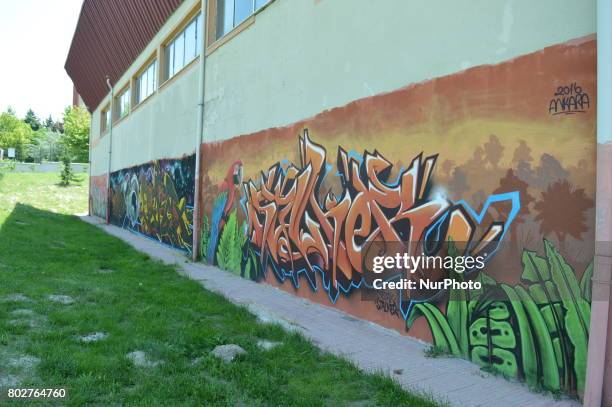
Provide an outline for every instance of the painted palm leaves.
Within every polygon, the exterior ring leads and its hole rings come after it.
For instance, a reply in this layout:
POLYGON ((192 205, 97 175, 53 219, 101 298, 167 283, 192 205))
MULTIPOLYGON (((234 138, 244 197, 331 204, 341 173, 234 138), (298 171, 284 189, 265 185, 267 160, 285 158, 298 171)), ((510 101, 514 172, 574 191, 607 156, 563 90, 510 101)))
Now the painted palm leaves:
MULTIPOLYGON (((531 387, 581 393, 584 387, 590 315, 592 264, 586 269, 580 283, 571 267, 551 243, 545 240, 545 257, 538 256, 535 252, 524 251, 522 255, 522 281, 526 284, 513 286, 497 283, 482 272, 478 277, 485 288, 479 292, 468 293, 464 290, 451 290, 445 314, 436 305, 429 303, 416 304, 407 321, 407 326, 411 327, 416 317, 425 316, 431 330, 435 346, 446 353, 467 358, 509 377, 523 377, 531 387)), ((455 273, 454 278, 462 279, 461 275, 455 273)))

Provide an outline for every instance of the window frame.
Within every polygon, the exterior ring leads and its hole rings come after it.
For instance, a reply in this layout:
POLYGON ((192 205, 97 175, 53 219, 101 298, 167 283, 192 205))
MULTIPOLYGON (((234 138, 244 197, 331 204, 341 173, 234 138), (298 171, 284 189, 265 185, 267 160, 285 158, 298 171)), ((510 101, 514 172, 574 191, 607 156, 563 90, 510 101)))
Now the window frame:
POLYGON ((111 108, 111 103, 110 101, 101 109, 100 114, 100 135, 104 135, 105 134, 110 130, 110 126, 112 125, 111 108), (106 115, 108 115, 108 119, 104 119, 106 115))
MULTIPOLYGON (((200 31, 198 21, 198 17, 203 18, 203 13, 198 3, 174 29, 160 45, 159 50, 158 65, 159 81, 157 89, 160 89, 168 82, 176 77, 188 67, 192 65, 195 61, 198 61, 201 55, 201 51, 200 44, 202 39, 197 36, 200 34, 204 36, 206 35, 200 31), (168 58, 168 47, 176 41, 181 34, 183 37, 183 56, 184 64, 170 74, 170 62, 168 58), (196 38, 195 42, 196 48, 196 55, 189 60, 185 60, 185 34, 191 23, 195 23, 195 32, 196 38)), ((172 53, 176 50, 172 47, 172 53)), ((174 68, 173 62, 171 67, 174 68)))
POLYGON ((276 0, 269 0, 264 4, 258 8, 256 8, 256 4, 257 0, 252 0, 253 4, 253 12, 243 20, 237 24, 235 22, 235 5, 233 9, 234 13, 232 19, 233 23, 233 27, 224 33, 220 34, 218 30, 219 20, 218 5, 220 0, 212 0, 208 2, 206 32, 207 39, 206 46, 206 55, 208 55, 225 43, 230 40, 252 24, 254 23, 256 16, 271 5, 276 0))
POLYGON ((113 122, 116 123, 123 119, 129 115, 131 110, 131 106, 132 98, 131 93, 127 95, 127 101, 128 105, 125 113, 122 112, 121 107, 121 100, 123 96, 131 90, 129 81, 126 85, 121 88, 114 97, 113 104, 113 116, 114 114, 113 122))
MULTIPOLYGON (((130 110, 133 110, 157 93, 160 86, 159 83, 159 60, 157 50, 155 50, 151 56, 146 60, 135 74, 133 75, 132 80, 131 106, 130 110), (144 97, 140 94, 141 87, 140 85, 142 76, 155 64, 153 75, 154 83, 154 87, 150 93, 144 97)), ((149 79, 148 73, 146 78, 149 79)))

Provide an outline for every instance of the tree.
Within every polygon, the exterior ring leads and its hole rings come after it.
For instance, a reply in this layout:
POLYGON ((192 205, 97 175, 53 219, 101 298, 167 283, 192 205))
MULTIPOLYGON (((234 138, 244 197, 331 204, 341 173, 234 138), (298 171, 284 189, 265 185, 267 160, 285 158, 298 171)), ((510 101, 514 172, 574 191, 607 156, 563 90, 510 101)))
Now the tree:
POLYGON ((553 156, 546 153, 541 156, 539 166, 535 168, 534 185, 542 189, 545 188, 553 182, 565 179, 569 176, 569 172, 563 168, 562 164, 553 156))
POLYGON ((43 126, 41 129, 34 133, 31 144, 27 146, 27 159, 36 162, 42 162, 43 160, 50 161, 59 161, 65 152, 65 147, 62 141, 63 136, 59 133, 51 130, 43 126))
POLYGON ((19 160, 24 160, 26 153, 26 148, 27 144, 31 143, 33 135, 32 129, 25 123, 17 118, 12 110, 10 108, 5 112, 0 115, 0 148, 6 149, 11 148, 16 148, 16 158, 19 160))
POLYGON ((44 127, 49 130, 52 130, 53 128, 54 123, 53 119, 51 115, 49 115, 49 116, 44 122, 44 127))
POLYGON ((585 211, 593 206, 593 200, 587 197, 583 188, 573 189, 570 183, 564 179, 551 184, 541 195, 541 199, 535 204, 534 208, 538 213, 535 219, 540 222, 540 232, 545 235, 553 233, 558 239, 561 250, 565 252, 565 243, 567 234, 579 240, 581 235, 588 230, 585 220, 585 211))
POLYGON ((472 157, 466 161, 462 167, 465 173, 469 173, 471 174, 478 173, 482 172, 485 166, 486 162, 484 158, 484 151, 482 146, 477 146, 474 151, 472 157))
MULTIPOLYGON (((518 249, 517 230, 519 225, 525 222, 527 216, 530 212, 529 206, 534 202, 534 197, 529 194, 528 188, 528 184, 524 181, 517 177, 512 169, 509 168, 504 178, 500 179, 500 183, 498 188, 492 193, 497 194, 508 192, 518 191, 520 198, 520 209, 514 220, 512 225, 510 226, 511 242, 513 242, 513 249, 518 249)), ((507 203, 504 208, 508 214, 511 208, 507 203)))
POLYGON ((52 128, 54 132, 63 134, 64 132, 64 126, 63 122, 59 121, 55 121, 52 128))
POLYGON ((461 199, 463 195, 469 188, 467 177, 464 171, 460 167, 456 167, 453 171, 451 180, 450 181, 448 187, 452 199, 461 199))
POLYGON ((76 106, 78 107, 66 107, 63 118, 64 124, 64 141, 70 154, 73 156, 76 161, 84 162, 88 161, 88 148, 90 124, 90 117, 88 112, 84 108, 76 106))
POLYGON ((71 162, 70 158, 68 154, 64 154, 62 158, 62 169, 60 173, 60 179, 61 177, 60 186, 69 186, 71 182, 75 181, 76 179, 71 166, 71 162))
POLYGON ((441 164, 442 171, 446 178, 450 178, 453 167, 455 167, 455 162, 452 160, 447 159, 441 164))
POLYGON ((515 150, 513 155, 512 164, 518 164, 524 162, 529 163, 533 161, 533 158, 531 154, 531 149, 524 140, 519 140, 519 146, 515 150))
POLYGON ((41 123, 39 119, 33 111, 32 109, 28 109, 28 110, 25 117, 23 121, 30 126, 33 131, 38 131, 41 127, 41 123))
POLYGON ((486 155, 485 157, 488 162, 496 169, 503 154, 504 148, 497 136, 490 134, 488 142, 484 144, 484 150, 486 155))

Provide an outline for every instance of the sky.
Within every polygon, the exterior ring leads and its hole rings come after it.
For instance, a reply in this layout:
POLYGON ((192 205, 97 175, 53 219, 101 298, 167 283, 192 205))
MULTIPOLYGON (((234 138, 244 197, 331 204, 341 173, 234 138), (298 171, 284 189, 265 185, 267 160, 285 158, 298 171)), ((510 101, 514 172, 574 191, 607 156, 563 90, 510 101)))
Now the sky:
POLYGON ((64 108, 72 103, 72 83, 64 69, 65 62, 80 10, 82 0, 0 0, 0 111, 5 111, 9 105, 14 109, 19 117, 23 117, 29 107, 43 120, 50 115, 56 120, 61 118, 64 108))

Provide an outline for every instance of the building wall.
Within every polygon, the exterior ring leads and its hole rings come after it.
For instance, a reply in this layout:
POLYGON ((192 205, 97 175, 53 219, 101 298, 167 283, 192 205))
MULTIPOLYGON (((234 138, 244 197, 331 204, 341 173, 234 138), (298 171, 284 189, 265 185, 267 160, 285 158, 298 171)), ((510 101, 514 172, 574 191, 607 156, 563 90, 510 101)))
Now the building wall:
POLYGON ((287 125, 357 99, 374 95, 483 64, 496 63, 552 45, 591 34, 595 31, 595 1, 589 0, 580 2, 545 0, 534 3, 526 0, 494 2, 484 0, 451 2, 439 0, 425 2, 405 1, 390 1, 387 8, 376 2, 362 0, 276 0, 256 16, 255 23, 215 51, 207 58, 205 136, 207 141, 220 140, 272 127, 287 125))
MULTIPOLYGON (((596 46, 594 37, 560 44, 498 64, 482 66, 349 103, 288 126, 273 128, 202 146, 203 239, 200 251, 205 260, 247 278, 263 282, 433 343, 444 350, 494 368, 502 374, 525 379, 531 385, 574 393, 583 392, 589 324, 594 233, 596 46), (374 290, 363 262, 380 243, 392 255, 392 247, 402 241, 410 254, 445 255, 451 248, 424 249, 432 242, 429 236, 438 236, 433 243, 454 241, 463 255, 489 255, 485 269, 460 275, 459 279, 482 281, 486 292, 457 290, 374 290), (577 88, 580 101, 564 111, 554 93, 563 93, 565 85, 577 88)), ((438 280, 454 274, 439 270, 438 280)))
MULTIPOLYGON (((92 113, 92 180, 90 198, 92 202, 92 213, 105 218, 107 214, 105 202, 110 202, 109 219, 112 223, 180 249, 190 251, 192 242, 195 158, 198 79, 198 60, 195 60, 178 74, 160 86, 153 95, 131 109, 129 115, 115 122, 112 127, 112 157, 110 181, 110 199, 107 187, 101 187, 108 182, 109 132, 101 133, 101 111, 109 104, 109 94, 92 113)), ((137 59, 114 86, 115 92, 120 92, 188 14, 200 2, 192 0, 183 3, 171 17, 137 59)))
POLYGON ((392 13, 375 2, 359 2, 358 11, 345 18, 346 10, 355 10, 354 1, 276 1, 255 17, 255 23, 207 57, 205 139, 202 149, 202 243, 199 249, 204 260, 240 275, 337 308, 432 343, 450 353, 487 365, 507 376, 522 378, 532 386, 581 394, 584 388, 592 268, 596 89, 595 2, 572 3, 492 2, 430 2, 421 8, 412 2, 397 2, 392 13), (362 263, 372 243, 405 241, 417 249, 432 230, 444 241, 451 237, 469 255, 485 242, 491 254, 485 273, 470 273, 464 279, 486 281, 485 293, 372 290, 362 263), (580 102, 568 108, 564 96, 580 102))
MULTIPOLYGON (((276 0, 256 14, 253 23, 208 55, 206 60, 204 142, 201 146, 201 196, 193 197, 193 181, 184 176, 194 164, 196 129, 197 62, 114 127, 110 218, 115 223, 184 250, 198 250, 204 260, 241 275, 339 309, 430 342, 444 350, 540 387, 580 394, 583 390, 587 347, 594 226, 596 73, 595 1, 467 1, 395 2, 387 9, 380 2, 341 0, 276 0), (361 265, 369 243, 399 241, 421 248, 425 237, 434 233, 445 243, 450 237, 466 255, 483 243, 491 255, 485 273, 469 273, 463 278, 484 281, 486 292, 372 292, 361 265), (202 246, 191 248, 192 208, 196 198, 202 203, 202 246), (162 223, 163 214, 173 215, 162 223)), ((129 79, 195 3, 186 3, 177 11, 124 77, 129 79)), ((108 136, 93 142, 92 176, 106 175, 108 136)), ((93 114, 94 130, 103 102, 93 114)))

